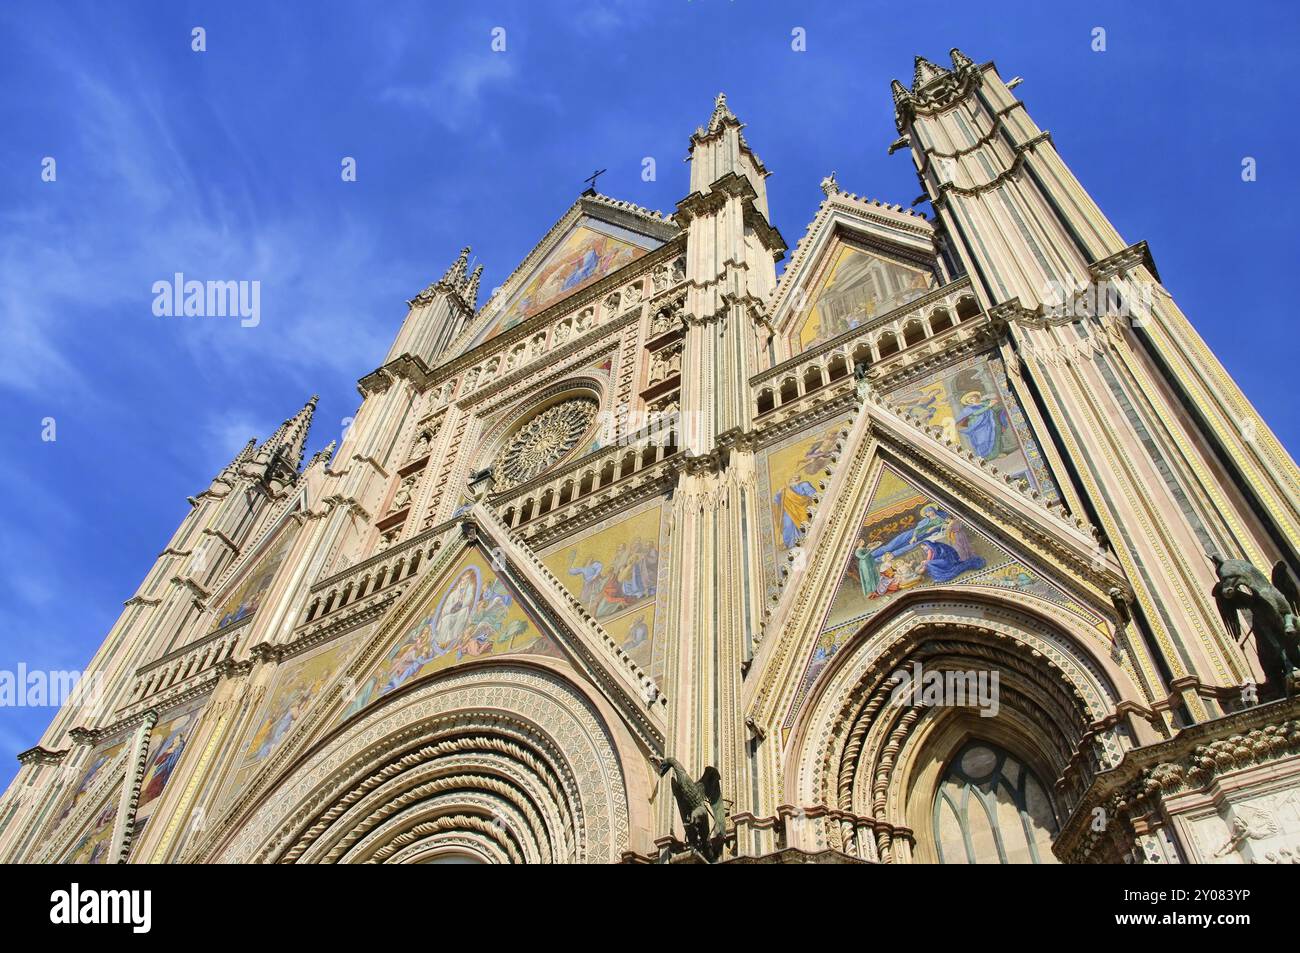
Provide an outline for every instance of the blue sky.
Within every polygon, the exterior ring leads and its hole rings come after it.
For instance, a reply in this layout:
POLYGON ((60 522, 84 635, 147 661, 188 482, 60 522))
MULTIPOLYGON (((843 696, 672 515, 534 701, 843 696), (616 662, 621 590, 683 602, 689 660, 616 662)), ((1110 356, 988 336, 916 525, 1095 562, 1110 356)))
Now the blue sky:
MULTIPOLYGON (((950 46, 1026 80, 1017 92, 1127 240, 1148 239, 1167 287, 1291 451, 1300 445, 1294 315, 1280 290, 1296 271, 1297 173, 1292 73, 1300 16, 1294 3, 1011 4, 640 2, 370 4, 96 3, 7 3, 0 11, 0 401, 0 535, 0 668, 77 669, 89 658, 187 509, 185 497, 201 489, 249 436, 264 436, 315 392, 322 395, 310 450, 336 438, 359 401, 354 382, 377 365, 405 313, 404 301, 441 273, 463 244, 472 244, 488 289, 501 281, 579 193, 593 168, 606 168, 602 192, 669 212, 686 191, 686 141, 723 89, 766 165, 773 220, 793 247, 819 202, 818 181, 833 168, 845 190, 906 205, 920 192, 907 154, 884 154, 894 136, 888 80, 910 81, 914 53, 945 63, 950 46), (180 271, 197 278, 261 281, 261 322, 154 316, 151 285, 180 271), (341 181, 340 159, 356 157, 358 181, 341 181), (1242 157, 1256 157, 1258 181, 1241 181, 1242 157), (206 29, 207 52, 191 51, 192 27, 206 29), (1091 51, 1091 30, 1106 28, 1107 51, 1091 51), (57 181, 41 181, 43 157, 56 158, 57 181), (641 181, 645 156, 657 159, 657 181, 641 181), (490 51, 493 28, 505 28, 506 52, 490 51), (57 441, 41 441, 44 417, 56 418, 57 441), (791 50, 793 28, 806 29, 807 51, 791 50)), ((0 708, 0 783, 13 773, 13 754, 36 743, 52 711, 0 708)))

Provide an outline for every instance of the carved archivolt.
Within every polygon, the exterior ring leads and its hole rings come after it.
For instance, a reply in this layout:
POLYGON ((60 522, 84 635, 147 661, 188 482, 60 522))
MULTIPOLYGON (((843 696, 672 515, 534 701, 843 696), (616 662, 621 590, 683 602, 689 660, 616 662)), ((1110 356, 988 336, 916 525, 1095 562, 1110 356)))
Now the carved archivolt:
POLYGON ((946 762, 971 738, 980 738, 1013 752, 1045 780, 1059 779, 1053 792, 1058 819, 1063 820, 1095 773, 1117 763, 1127 742, 1112 729, 1096 730, 1096 722, 1112 711, 1119 698, 1110 679, 1065 636, 1048 632, 1039 621, 986 607, 982 619, 965 614, 959 606, 918 606, 844 648, 822 690, 794 729, 787 799, 799 807, 797 845, 807 850, 834 848, 868 859, 903 862, 934 859, 929 817, 935 790, 946 762), (928 672, 997 672, 997 714, 983 718, 974 707, 916 705, 906 694, 895 698, 896 673, 912 674, 917 663, 928 672))
POLYGON ((628 847, 629 825, 625 778, 610 733, 588 700, 559 674, 525 665, 511 665, 455 672, 392 694, 390 700, 364 713, 303 758, 302 766, 273 788, 213 859, 225 862, 385 863, 426 861, 453 854, 492 863, 615 862, 628 847))

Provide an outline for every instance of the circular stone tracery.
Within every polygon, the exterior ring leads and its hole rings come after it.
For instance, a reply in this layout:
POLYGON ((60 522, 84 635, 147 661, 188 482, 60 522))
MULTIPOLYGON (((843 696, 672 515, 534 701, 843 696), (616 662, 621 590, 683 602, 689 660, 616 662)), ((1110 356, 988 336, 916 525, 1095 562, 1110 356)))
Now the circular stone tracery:
POLYGON ((572 397, 545 409, 519 428, 500 450, 493 467, 497 488, 508 487, 528 481, 553 466, 574 449, 591 424, 598 410, 598 402, 591 397, 572 397))

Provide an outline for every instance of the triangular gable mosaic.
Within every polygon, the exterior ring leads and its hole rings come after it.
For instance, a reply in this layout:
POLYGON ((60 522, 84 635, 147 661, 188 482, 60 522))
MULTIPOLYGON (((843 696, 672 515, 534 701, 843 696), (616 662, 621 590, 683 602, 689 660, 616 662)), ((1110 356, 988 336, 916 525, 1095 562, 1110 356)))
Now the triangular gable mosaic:
POLYGON ((938 586, 983 586, 1037 597, 1079 615, 1100 632, 1106 632, 1103 620, 1038 573, 1030 564, 977 528, 953 508, 939 502, 888 466, 881 466, 864 517, 859 521, 849 558, 839 577, 835 593, 784 726, 789 728, 805 698, 830 660, 861 628, 863 624, 904 592, 938 586))
POLYGON ((51 823, 49 829, 50 834, 56 832, 59 827, 90 793, 96 783, 121 755, 127 743, 127 737, 119 735, 114 740, 102 742, 94 750, 86 767, 76 785, 67 796, 61 810, 51 823))
POLYGON ((858 327, 878 315, 887 313, 913 300, 935 286, 935 278, 931 272, 847 245, 841 245, 832 263, 818 282, 809 300, 806 317, 797 325, 791 344, 794 351, 799 352, 858 327))
POLYGON ((526 613, 506 583, 493 569, 489 558, 476 548, 469 548, 462 554, 417 618, 361 682, 358 691, 346 714, 351 715, 409 682, 447 669, 468 660, 509 655, 535 655, 562 657, 562 653, 526 613))
POLYGON ((512 328, 565 297, 595 282, 658 246, 659 242, 631 230, 589 217, 583 217, 564 237, 501 306, 483 340, 488 339, 512 328))

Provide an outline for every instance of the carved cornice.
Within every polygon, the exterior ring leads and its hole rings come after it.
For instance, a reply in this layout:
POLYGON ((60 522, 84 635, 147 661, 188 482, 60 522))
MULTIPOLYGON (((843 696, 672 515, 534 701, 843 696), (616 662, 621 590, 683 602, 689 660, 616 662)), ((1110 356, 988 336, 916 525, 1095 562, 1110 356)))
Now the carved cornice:
POLYGON ((25 766, 30 765, 61 764, 71 749, 51 750, 38 745, 18 753, 17 758, 20 764, 25 766))
POLYGON ((277 662, 280 660, 282 647, 266 642, 260 642, 253 645, 249 648, 249 656, 254 663, 277 662))
MULTIPOLYGON (((675 218, 683 227, 687 227, 694 219, 718 213, 725 208, 729 195, 728 191, 711 189, 707 192, 692 192, 678 202, 675 218)), ((752 184, 749 188, 752 198, 753 192, 752 184)))
POLYGON ((759 446, 765 448, 792 434, 797 433, 856 409, 861 404, 851 380, 846 380, 838 393, 823 391, 816 392, 829 399, 805 403, 803 397, 787 406, 793 411, 787 416, 782 414, 783 407, 763 416, 757 423, 756 429, 759 439, 759 446))
POLYGON ((193 596, 196 602, 202 606, 211 595, 211 591, 207 590, 190 576, 182 576, 178 575, 172 577, 169 581, 174 585, 180 588, 188 590, 193 596))
POLYGON ((982 68, 967 61, 959 64, 954 56, 955 66, 954 70, 944 70, 927 82, 907 91, 897 83, 894 90, 896 127, 900 133, 906 132, 906 127, 914 120, 916 115, 933 115, 947 110, 963 100, 973 89, 982 84, 982 68))
POLYGON ((196 654, 207 645, 225 638, 251 625, 254 616, 250 615, 224 627, 212 630, 204 635, 185 644, 136 669, 133 675, 137 678, 164 667, 178 659, 192 654, 196 654))
POLYGON ((322 503, 328 508, 325 514, 311 514, 313 519, 325 515, 335 509, 341 509, 368 524, 371 520, 371 514, 356 498, 339 494, 335 494, 323 499, 322 503))
MULTIPOLYGON (((210 695, 222 677, 222 663, 215 663, 209 668, 185 681, 174 683, 163 690, 121 708, 118 713, 118 720, 112 725, 100 730, 97 734, 104 736, 138 723, 139 719, 151 709, 156 708, 161 711, 169 710, 210 695)), ((234 663, 236 667, 249 663, 234 663)))
POLYGON ((200 534, 214 538, 228 549, 232 554, 237 556, 240 551, 239 547, 236 543, 223 533, 210 527, 205 527, 200 534))
POLYGON ((1164 798, 1183 792, 1203 789, 1219 774, 1269 762, 1300 753, 1300 696, 1250 708, 1183 728, 1172 738, 1128 751, 1118 766, 1097 774, 1065 823, 1055 843, 1055 851, 1065 862, 1084 862, 1095 858, 1103 842, 1114 835, 1114 825, 1157 813, 1164 798), (1110 822, 1100 831, 1094 829, 1098 808, 1110 822))
POLYGON ((606 354, 615 355, 621 343, 619 335, 625 328, 638 322, 641 316, 639 304, 613 320, 575 338, 535 359, 530 359, 489 385, 479 387, 455 399, 457 406, 468 410, 490 401, 488 408, 478 411, 480 415, 487 414, 509 402, 517 400, 518 396, 510 391, 524 381, 547 383, 567 374, 584 372, 588 368, 578 367, 606 354), (538 379, 539 364, 554 365, 564 364, 563 369, 538 379))
POLYGON ((1098 260, 1089 266, 1089 271, 1095 280, 1103 281, 1116 276, 1123 276, 1138 266, 1145 266, 1157 281, 1161 280, 1147 242, 1143 240, 1127 247, 1109 256, 1098 260))
POLYGON ((432 381, 432 372, 421 357, 405 353, 358 380, 358 389, 364 398, 382 393, 398 381, 409 381, 419 393, 425 391, 432 381))
POLYGON ((744 223, 754 231, 763 245, 770 253, 775 261, 779 261, 784 255, 788 247, 781 233, 753 203, 746 203, 743 212, 744 223))
POLYGON ((281 659, 299 654, 306 649, 331 640, 335 637, 383 617, 388 608, 397 602, 409 587, 407 579, 400 584, 388 586, 359 600, 302 625, 291 641, 281 645, 281 659))
POLYGON ((1051 143, 1050 133, 1044 132, 1013 146, 1014 159, 1008 167, 989 180, 974 186, 959 186, 949 180, 938 184, 939 195, 931 202, 937 207, 947 201, 947 197, 951 192, 963 196, 976 196, 992 190, 1016 178, 1027 157, 1041 143, 1051 143))

